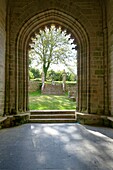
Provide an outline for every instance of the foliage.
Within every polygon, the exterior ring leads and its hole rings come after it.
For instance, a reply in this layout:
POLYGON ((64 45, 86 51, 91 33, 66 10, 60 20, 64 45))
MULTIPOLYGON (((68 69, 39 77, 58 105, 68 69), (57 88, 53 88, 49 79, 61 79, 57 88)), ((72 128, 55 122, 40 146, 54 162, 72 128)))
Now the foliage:
MULTIPOLYGON (((47 81, 53 81, 51 80, 57 81, 61 81, 62 83, 62 75, 63 71, 59 71, 49 70, 47 76, 47 81)), ((30 68, 29 73, 30 80, 31 79, 37 79, 41 81, 41 74, 39 70, 35 68, 30 68)), ((76 75, 70 72, 66 72, 66 81, 75 81, 76 79, 76 75)))
POLYGON ((69 81, 76 81, 76 75, 72 73, 68 72, 66 74, 66 80, 69 81))
POLYGON ((29 77, 30 79, 34 79, 34 77, 33 73, 29 70, 29 77))
POLYGON ((43 70, 42 71, 45 75, 45 80, 47 75, 48 70, 52 64, 57 64, 61 63, 67 66, 68 66, 69 62, 76 60, 76 53, 75 46, 77 46, 73 43, 74 41, 75 40, 71 38, 71 34, 67 34, 66 30, 62 31, 61 27, 57 28, 56 27, 52 25, 50 28, 45 27, 45 29, 43 30, 39 30, 39 32, 35 34, 35 35, 34 39, 33 36, 31 39, 32 41, 30 45, 31 46, 31 50, 29 50, 29 54, 30 60, 31 62, 31 59, 37 61, 37 65, 39 65, 41 64, 43 70))
POLYGON ((51 80, 52 82, 52 80, 57 81, 62 81, 62 73, 63 72, 59 71, 50 70, 49 72, 48 70, 47 80, 51 80))
POLYGON ((32 68, 31 66, 30 71, 33 75, 34 79, 39 78, 41 78, 41 75, 39 70, 35 68, 32 68))
MULTIPOLYGON (((48 71, 47 81, 48 80, 61 81, 62 81, 62 77, 63 71, 57 71, 52 70, 48 71)), ((69 81, 75 81, 76 79, 76 75, 70 72, 66 72, 66 80, 69 81)))

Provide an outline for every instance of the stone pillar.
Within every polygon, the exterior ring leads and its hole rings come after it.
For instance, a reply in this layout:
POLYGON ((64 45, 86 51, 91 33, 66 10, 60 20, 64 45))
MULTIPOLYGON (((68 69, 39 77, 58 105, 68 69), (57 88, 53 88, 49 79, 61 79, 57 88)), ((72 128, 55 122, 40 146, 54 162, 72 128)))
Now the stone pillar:
POLYGON ((41 89, 43 92, 45 81, 45 76, 43 71, 42 74, 42 85, 41 89))
POLYGON ((6 30, 5 32, 6 26, 5 27, 6 19, 6 1, 0 0, 0 116, 2 116, 4 112, 4 101, 5 85, 5 52, 6 36, 6 30))
POLYGON ((78 55, 77 64, 77 72, 78 78, 77 87, 78 91, 77 89, 78 94, 77 107, 77 111, 81 112, 82 108, 82 77, 81 64, 82 63, 81 56, 81 51, 78 51, 78 55))
POLYGON ((81 90, 82 93, 82 97, 81 95, 82 101, 82 112, 87 112, 87 65, 86 61, 87 61, 86 57, 87 53, 85 48, 82 53, 82 59, 81 68, 82 84, 81 83, 82 89, 81 88, 82 92, 81 90))
POLYGON ((103 47, 104 63, 104 113, 105 115, 109 115, 109 87, 108 82, 109 84, 108 74, 109 76, 108 69, 108 30, 107 19, 107 15, 106 6, 107 6, 106 2, 103 1, 102 5, 103 4, 102 8, 103 16, 103 47))
POLYGON ((66 87, 66 73, 64 69, 62 76, 62 79, 63 83, 62 81, 63 85, 63 90, 65 93, 66 87))

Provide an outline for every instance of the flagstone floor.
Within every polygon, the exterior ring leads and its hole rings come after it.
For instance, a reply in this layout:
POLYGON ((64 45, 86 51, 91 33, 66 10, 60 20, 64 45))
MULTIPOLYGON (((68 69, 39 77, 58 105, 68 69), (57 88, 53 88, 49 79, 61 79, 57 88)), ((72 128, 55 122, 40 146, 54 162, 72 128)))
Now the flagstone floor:
POLYGON ((26 124, 14 128, 4 129, 0 130, 0 170, 113 170, 113 129, 107 128, 98 127, 84 126, 74 123, 69 124, 26 124))

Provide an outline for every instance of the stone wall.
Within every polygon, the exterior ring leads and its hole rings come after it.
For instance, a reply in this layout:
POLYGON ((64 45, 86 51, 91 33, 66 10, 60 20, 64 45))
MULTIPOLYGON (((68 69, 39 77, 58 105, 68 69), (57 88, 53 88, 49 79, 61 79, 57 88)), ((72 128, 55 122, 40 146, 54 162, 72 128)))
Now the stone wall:
POLYGON ((37 91, 40 87, 40 83, 39 82, 30 80, 29 83, 29 89, 28 87, 29 92, 33 92, 37 91))
POLYGON ((108 27, 108 65, 109 67, 108 74, 109 78, 108 76, 109 86, 109 110, 111 115, 113 116, 113 2, 112 0, 108 0, 107 3, 107 15, 108 19, 107 17, 108 27))
POLYGON ((66 91, 69 91, 74 92, 75 91, 76 92, 77 85, 75 84, 66 84, 66 91))
MULTIPOLYGON (((34 92, 40 89, 40 84, 42 84, 37 81, 30 80, 29 83, 29 89, 28 87, 29 92, 34 92)), ((69 83, 71 84, 66 84, 66 91, 68 92, 69 91, 73 92, 74 90, 76 93, 76 88, 77 88, 76 84, 73 84, 69 83)), ((62 87, 62 84, 61 85, 62 87)), ((48 86, 49 88, 49 85, 48 86)), ((51 85, 50 84, 50 86, 51 86, 51 85)))
POLYGON ((0 0, 0 116, 3 115, 4 109, 4 94, 5 90, 4 92, 5 86, 5 46, 6 34, 5 30, 6 24, 5 26, 6 20, 6 1, 4 0, 0 0))
POLYGON ((78 92, 78 98, 77 107, 78 111, 83 112, 98 114, 104 114, 104 107, 106 102, 105 99, 105 84, 106 82, 104 78, 106 73, 104 69, 107 64, 104 59, 103 52, 104 47, 103 22, 103 16, 102 5, 103 1, 99 0, 78 0, 74 1, 66 0, 58 1, 60 0, 46 0, 40 1, 32 0, 26 0, 22 1, 18 0, 15 1, 9 0, 8 19, 8 29, 7 31, 8 35, 8 39, 7 52, 7 78, 6 82, 7 86, 6 97, 6 108, 7 112, 11 112, 16 109, 17 111, 26 110, 27 106, 27 67, 28 59, 26 55, 27 51, 27 46, 29 42, 30 35, 32 36, 35 31, 40 27, 44 27, 44 25, 49 25, 50 21, 56 23, 56 25, 61 25, 73 34, 78 46, 78 83, 79 85, 77 90, 78 92))
POLYGON ((44 87, 43 91, 42 89, 42 94, 43 94, 52 95, 50 94, 59 95, 63 95, 64 94, 62 84, 54 84, 56 85, 49 84, 45 84, 44 87))

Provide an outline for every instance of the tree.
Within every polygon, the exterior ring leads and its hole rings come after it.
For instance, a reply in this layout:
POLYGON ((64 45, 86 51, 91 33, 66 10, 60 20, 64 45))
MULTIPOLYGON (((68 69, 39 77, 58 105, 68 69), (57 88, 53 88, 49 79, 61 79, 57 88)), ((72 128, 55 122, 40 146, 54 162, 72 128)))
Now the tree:
POLYGON ((29 70, 29 79, 34 79, 34 77, 33 73, 29 70))
POLYGON ((35 68, 32 68, 31 66, 30 71, 33 75, 33 76, 36 80, 36 78, 41 78, 41 75, 39 70, 35 68))
POLYGON ((45 29, 43 30, 39 30, 39 33, 35 33, 35 37, 33 39, 33 37, 31 38, 32 42, 30 44, 31 49, 29 51, 29 56, 32 60, 36 60, 38 65, 42 64, 42 73, 43 71, 45 75, 45 79, 46 81, 47 72, 50 67, 50 65, 54 64, 58 64, 61 63, 67 66, 69 62, 76 60, 76 53, 75 46, 77 46, 73 43, 74 41, 75 40, 71 38, 71 34, 67 34, 66 30, 62 31, 61 27, 57 28, 53 25, 49 28, 45 27, 45 29))
POLYGON ((62 71, 58 71, 50 70, 48 72, 47 79, 51 80, 52 82, 52 80, 57 81, 62 81, 62 71))

